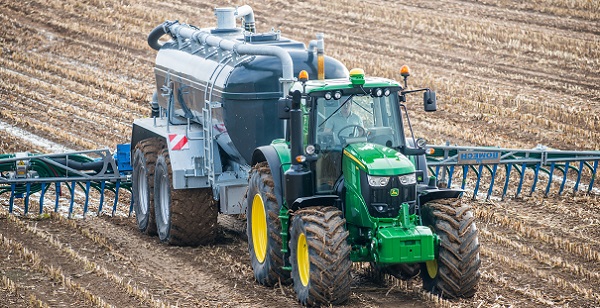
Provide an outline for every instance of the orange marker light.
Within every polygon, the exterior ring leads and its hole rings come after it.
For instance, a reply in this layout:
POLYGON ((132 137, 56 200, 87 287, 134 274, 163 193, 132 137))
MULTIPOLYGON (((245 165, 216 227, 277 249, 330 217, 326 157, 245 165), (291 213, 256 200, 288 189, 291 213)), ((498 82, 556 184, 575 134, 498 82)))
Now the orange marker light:
POLYGON ((306 70, 302 70, 302 72, 301 70, 298 76, 298 80, 304 82, 304 81, 308 81, 309 77, 308 72, 306 70))
POLYGON ((410 69, 407 65, 403 65, 400 70, 400 72, 401 76, 406 77, 410 76, 410 69))

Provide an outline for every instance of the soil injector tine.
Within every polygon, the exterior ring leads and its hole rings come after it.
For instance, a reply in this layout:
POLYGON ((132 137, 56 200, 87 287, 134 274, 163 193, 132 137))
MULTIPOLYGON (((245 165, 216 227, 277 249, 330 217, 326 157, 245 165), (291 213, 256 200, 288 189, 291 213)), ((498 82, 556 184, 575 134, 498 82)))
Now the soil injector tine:
POLYGON ((114 202, 112 208, 112 216, 116 212, 121 189, 131 190, 130 176, 131 170, 129 163, 129 145, 119 145, 117 155, 113 156, 108 149, 49 154, 33 154, 25 152, 14 154, 0 155, 0 201, 3 193, 10 193, 9 202, 9 212, 12 213, 15 208, 20 206, 16 204, 16 199, 23 199, 23 214, 29 214, 31 195, 39 193, 39 215, 43 214, 44 198, 48 190, 54 190, 55 195, 54 212, 59 212, 61 208, 62 184, 66 185, 70 194, 68 207, 66 211, 69 218, 76 214, 77 195, 82 195, 85 199, 82 210, 84 218, 87 213, 90 198, 91 188, 95 188, 100 194, 100 203, 97 214, 101 214, 106 188, 114 192, 114 202), (75 186, 81 186, 81 191, 77 190, 75 186), (117 156, 122 161, 116 161, 117 156))
POLYGON ((454 176, 461 180, 460 189, 473 191, 473 199, 476 199, 483 185, 487 188, 486 199, 490 199, 494 192, 494 187, 497 176, 504 177, 504 183, 501 194, 502 200, 508 194, 511 187, 516 187, 515 197, 519 197, 524 185, 530 185, 530 196, 534 193, 541 180, 545 185, 543 192, 545 196, 549 195, 552 189, 552 183, 556 182, 559 196, 564 191, 565 187, 573 187, 574 192, 579 191, 579 185, 583 182, 587 183, 587 193, 591 193, 594 189, 594 184, 600 159, 600 151, 564 151, 551 149, 541 146, 531 149, 511 149, 491 147, 475 147, 453 146, 447 144, 430 146, 433 150, 426 157, 429 171, 436 177, 440 186, 447 184, 451 188, 454 176), (519 174, 518 180, 509 178, 513 167, 519 174), (470 174, 469 169, 475 171, 470 174), (461 165, 463 168, 454 168, 461 165), (571 168, 574 172, 568 173, 571 168))

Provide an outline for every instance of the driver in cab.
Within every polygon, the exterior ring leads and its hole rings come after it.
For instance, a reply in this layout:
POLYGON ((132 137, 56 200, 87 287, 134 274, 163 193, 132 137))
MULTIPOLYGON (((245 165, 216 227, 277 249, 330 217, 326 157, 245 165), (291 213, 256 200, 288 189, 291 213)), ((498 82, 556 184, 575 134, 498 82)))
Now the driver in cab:
MULTIPOLYGON (((351 111, 352 101, 347 101, 336 114, 331 117, 325 124, 324 132, 332 132, 337 140, 339 132, 344 128, 350 126, 358 126, 363 127, 363 122, 361 117, 351 111)), ((348 132, 350 135, 354 134, 354 129, 350 130, 349 128, 348 132)))

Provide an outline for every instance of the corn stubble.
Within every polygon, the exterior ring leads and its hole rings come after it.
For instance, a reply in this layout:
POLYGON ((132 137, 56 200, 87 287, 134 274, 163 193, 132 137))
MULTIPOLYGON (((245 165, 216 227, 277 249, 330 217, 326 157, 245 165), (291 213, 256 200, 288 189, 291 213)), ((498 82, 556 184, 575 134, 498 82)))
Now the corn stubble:
MULTIPOLYGON (((398 69, 403 63, 412 66, 409 88, 430 87, 438 91, 439 111, 433 114, 423 114, 419 96, 409 96, 408 108, 415 131, 433 143, 449 141, 454 144, 530 148, 540 143, 557 149, 600 150, 600 73, 600 46, 596 28, 600 15, 600 4, 596 1, 560 0, 536 0, 516 5, 514 1, 500 0, 491 5, 449 1, 442 4, 417 0, 400 3, 385 1, 323 1, 311 0, 292 4, 271 1, 250 3, 257 14, 259 31, 268 31, 273 24, 286 36, 306 42, 314 37, 314 32, 325 32, 327 43, 326 54, 337 58, 349 67, 363 67, 367 74, 399 79, 398 69), (314 19, 293 12, 310 11, 314 19)), ((212 26, 212 7, 229 4, 198 1, 192 3, 105 1, 66 1, 52 0, 31 6, 19 1, 0 4, 0 21, 4 26, 0 38, 0 120, 76 149, 95 149, 129 141, 131 120, 149 115, 148 102, 154 88, 152 66, 155 52, 146 45, 145 37, 153 27, 167 19, 177 19, 202 27, 212 26)), ((407 283, 388 276, 382 295, 391 295, 393 291, 412 292, 425 303, 441 307, 502 307, 527 304, 542 307, 551 305, 598 306, 600 302, 596 290, 600 280, 600 245, 598 227, 600 220, 600 201, 597 196, 551 196, 547 198, 535 193, 532 197, 474 203, 482 249, 482 279, 479 293, 472 299, 450 302, 423 292, 418 281, 407 283)), ((5 218, 15 227, 42 239, 95 275, 107 279, 119 287, 114 290, 156 307, 168 304, 147 290, 91 260, 69 246, 15 218, 5 218)), ((19 259, 96 306, 108 306, 104 300, 64 275, 60 268, 44 265, 34 251, 25 248, 16 240, 1 236, 2 247, 16 252, 19 259)), ((253 275, 246 261, 230 257, 220 246, 207 250, 210 258, 223 258, 220 270, 235 274, 235 279, 246 280, 253 275)), ((129 259, 104 237, 80 227, 77 223, 53 217, 112 254, 115 259, 124 262, 129 259)), ((36 146, 0 131, 0 152, 7 153, 29 149, 36 146)), ((2 276, 2 287, 10 293, 27 291, 6 276, 2 276)), ((46 306, 42 299, 29 294, 31 306, 46 306)), ((281 286, 281 292, 291 297, 291 291, 281 286)), ((358 287, 352 298, 361 298, 358 287)), ((204 257, 196 261, 208 266, 204 257)))

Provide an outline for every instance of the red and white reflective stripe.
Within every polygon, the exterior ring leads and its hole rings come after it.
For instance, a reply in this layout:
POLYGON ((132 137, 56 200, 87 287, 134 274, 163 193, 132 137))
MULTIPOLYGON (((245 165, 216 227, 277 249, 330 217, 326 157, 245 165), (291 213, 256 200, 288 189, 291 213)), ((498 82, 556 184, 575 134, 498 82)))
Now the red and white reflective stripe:
POLYGON ((175 151, 179 150, 188 149, 189 148, 188 141, 187 137, 185 135, 173 134, 169 134, 168 136, 169 140, 169 144, 170 150, 175 150, 175 151))

